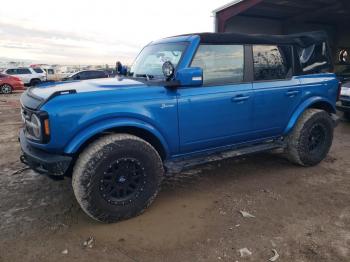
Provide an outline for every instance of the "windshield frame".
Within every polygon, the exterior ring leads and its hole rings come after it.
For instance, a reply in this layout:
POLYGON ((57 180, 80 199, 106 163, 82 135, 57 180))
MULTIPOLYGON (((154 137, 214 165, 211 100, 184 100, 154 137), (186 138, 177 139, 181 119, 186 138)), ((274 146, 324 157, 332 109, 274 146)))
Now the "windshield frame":
MULTIPOLYGON (((128 77, 129 76, 133 78, 140 78, 140 76, 136 76, 134 73, 136 72, 131 72, 131 68, 132 68, 139 57, 146 48, 152 46, 162 45, 171 44, 175 44, 184 45, 185 47, 177 64, 175 67, 175 73, 184 58, 187 52, 190 45, 190 41, 176 41, 172 42, 170 41, 168 42, 163 42, 146 45, 139 53, 136 57, 132 64, 128 73, 128 77)), ((165 75, 161 74, 159 75, 152 75, 152 79, 163 79, 165 75)), ((147 77, 142 77, 146 79, 149 77, 145 76, 147 77)))

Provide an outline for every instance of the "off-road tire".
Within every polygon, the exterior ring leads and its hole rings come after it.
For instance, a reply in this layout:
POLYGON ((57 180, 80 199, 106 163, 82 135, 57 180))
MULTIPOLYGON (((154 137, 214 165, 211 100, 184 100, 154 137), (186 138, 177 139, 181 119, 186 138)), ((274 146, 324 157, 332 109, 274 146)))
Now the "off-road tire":
POLYGON ((0 93, 7 94, 11 94, 13 91, 13 89, 11 85, 7 84, 4 84, 0 86, 0 93))
POLYGON ((32 79, 30 82, 30 86, 35 86, 41 83, 41 80, 39 79, 32 79))
MULTIPOLYGON (((164 175, 163 164, 159 155, 155 149, 147 142, 135 136, 127 134, 111 134, 100 138, 87 147, 80 155, 73 169, 72 186, 77 200, 83 210, 91 217, 96 220, 107 223, 115 222, 136 216, 143 212, 154 200, 159 190, 161 181, 164 175), (109 176, 109 172, 118 172, 129 175, 130 170, 137 170, 138 174, 142 173, 142 181, 133 194, 128 197, 118 199, 112 195, 119 191, 118 185, 105 185, 105 176, 109 176), (107 198, 105 194, 107 187, 113 187, 113 194, 107 198), (130 168, 130 165, 136 165, 137 162, 137 167, 130 168), (124 164, 123 169, 119 166, 112 166, 124 164)), ((119 175, 120 182, 117 175, 113 175, 112 179, 113 183, 124 183, 119 175)))
POLYGON ((303 166, 314 166, 323 160, 327 155, 332 144, 334 125, 332 120, 328 113, 325 111, 317 109, 307 109, 302 115, 294 128, 287 138, 287 158, 293 163, 303 166), (321 135, 318 145, 312 150, 309 148, 314 144, 313 136, 316 129, 321 135))

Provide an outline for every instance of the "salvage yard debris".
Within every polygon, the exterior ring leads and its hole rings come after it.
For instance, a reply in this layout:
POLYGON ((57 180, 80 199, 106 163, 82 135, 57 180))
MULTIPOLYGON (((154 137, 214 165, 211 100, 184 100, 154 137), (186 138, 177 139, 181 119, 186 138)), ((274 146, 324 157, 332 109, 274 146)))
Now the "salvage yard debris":
POLYGON ((65 249, 61 252, 63 255, 67 255, 68 253, 68 249, 65 249))
POLYGON ((22 168, 13 172, 11 175, 11 176, 19 174, 25 171, 30 169, 30 167, 25 167, 23 168, 22 168))
POLYGON ((251 256, 252 254, 252 252, 247 248, 243 248, 239 250, 240 256, 243 257, 251 256))
POLYGON ((278 252, 274 249, 272 249, 272 251, 274 254, 274 256, 269 259, 269 261, 274 262, 278 260, 279 256, 278 252))
POLYGON ((239 211, 244 218, 255 218, 255 216, 245 211, 239 211))
POLYGON ((93 248, 94 244, 94 239, 91 235, 85 242, 84 240, 83 247, 86 248, 93 248))

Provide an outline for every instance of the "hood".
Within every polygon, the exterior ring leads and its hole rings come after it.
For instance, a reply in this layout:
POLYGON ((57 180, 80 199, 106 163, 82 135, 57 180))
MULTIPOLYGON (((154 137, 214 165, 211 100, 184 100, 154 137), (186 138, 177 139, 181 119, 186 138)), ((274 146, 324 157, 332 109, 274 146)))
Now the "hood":
POLYGON ((98 79, 78 81, 63 82, 51 83, 43 84, 37 87, 30 88, 22 95, 21 100, 22 105, 32 109, 37 109, 42 105, 48 100, 54 96, 61 93, 72 93, 95 92, 125 88, 130 88, 144 86, 146 85, 142 82, 131 79, 121 78, 108 78, 104 79, 98 79))

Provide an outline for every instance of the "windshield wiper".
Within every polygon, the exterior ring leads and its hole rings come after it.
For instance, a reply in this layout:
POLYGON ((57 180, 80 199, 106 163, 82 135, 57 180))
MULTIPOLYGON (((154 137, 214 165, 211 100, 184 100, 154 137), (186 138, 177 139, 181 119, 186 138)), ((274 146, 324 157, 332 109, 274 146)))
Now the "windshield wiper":
POLYGON ((149 80, 154 78, 154 75, 146 74, 136 74, 135 77, 143 77, 147 79, 148 82, 149 80))

